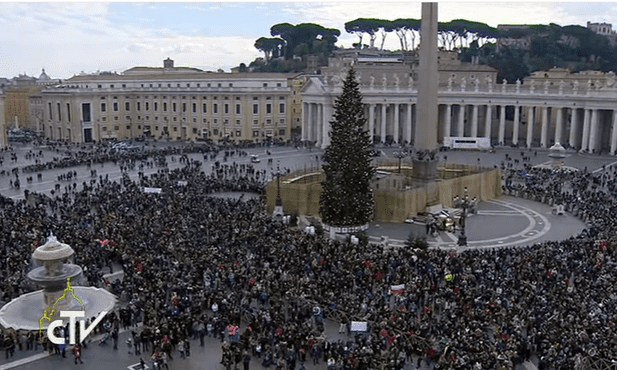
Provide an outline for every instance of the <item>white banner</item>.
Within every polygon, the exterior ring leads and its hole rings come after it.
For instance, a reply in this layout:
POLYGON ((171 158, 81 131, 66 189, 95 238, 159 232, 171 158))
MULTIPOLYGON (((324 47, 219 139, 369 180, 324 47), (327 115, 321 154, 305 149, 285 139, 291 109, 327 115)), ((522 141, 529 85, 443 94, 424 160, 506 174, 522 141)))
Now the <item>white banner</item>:
POLYGON ((350 331, 362 332, 366 332, 368 329, 368 325, 366 321, 361 322, 359 321, 351 321, 350 331))
POLYGON ((160 188, 156 188, 144 187, 144 192, 147 193, 157 193, 157 194, 162 192, 162 189, 160 188))

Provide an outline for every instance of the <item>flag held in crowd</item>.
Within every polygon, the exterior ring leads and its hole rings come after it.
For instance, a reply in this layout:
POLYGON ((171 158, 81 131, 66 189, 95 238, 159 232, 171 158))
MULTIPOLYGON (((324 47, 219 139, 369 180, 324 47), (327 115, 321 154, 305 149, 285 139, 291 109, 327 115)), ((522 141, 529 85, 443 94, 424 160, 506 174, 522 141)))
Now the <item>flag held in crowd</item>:
POLYGON ((392 285, 391 288, 391 293, 395 295, 400 295, 404 293, 405 291, 405 284, 401 284, 399 285, 392 285))

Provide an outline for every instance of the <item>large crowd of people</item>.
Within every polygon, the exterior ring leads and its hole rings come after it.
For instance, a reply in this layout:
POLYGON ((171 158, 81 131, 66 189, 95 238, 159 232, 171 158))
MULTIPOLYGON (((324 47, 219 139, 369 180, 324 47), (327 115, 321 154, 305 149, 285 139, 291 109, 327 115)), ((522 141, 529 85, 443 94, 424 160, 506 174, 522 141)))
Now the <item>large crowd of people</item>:
MULTIPOLYGON (((297 369, 304 363, 322 364, 329 369, 401 369, 424 365, 442 369, 510 369, 536 355, 541 369, 574 369, 586 358, 617 359, 615 343, 617 290, 614 234, 617 215, 614 175, 605 180, 584 171, 574 172, 536 171, 532 174, 506 170, 504 192, 561 205, 587 222, 588 227, 579 235, 563 240, 527 246, 464 251, 395 249, 336 241, 277 224, 264 210, 263 188, 267 175, 246 164, 216 164, 209 175, 202 171, 200 161, 186 159, 183 168, 160 171, 132 182, 127 176, 118 182, 101 179, 63 193, 20 201, 0 201, 0 287, 3 303, 33 288, 27 283, 28 257, 52 233, 76 250, 75 263, 84 267, 84 285, 106 286, 122 298, 122 308, 107 317, 103 328, 117 344, 117 332, 121 327, 133 331, 132 346, 163 364, 177 355, 186 356, 192 345, 203 345, 205 335, 222 340, 221 363, 228 369, 256 356, 264 368, 297 369), (348 339, 331 341, 325 336, 323 319, 337 320, 348 339), (211 197, 213 193, 222 191, 256 192, 263 196, 247 199, 211 197), (105 281, 102 272, 121 264, 125 277, 119 282, 105 281), (351 322, 367 322, 367 331, 352 331, 351 322), (143 192, 144 187, 163 189, 160 193, 143 192)), ((22 345, 22 338, 4 331, 5 343, 22 345)))

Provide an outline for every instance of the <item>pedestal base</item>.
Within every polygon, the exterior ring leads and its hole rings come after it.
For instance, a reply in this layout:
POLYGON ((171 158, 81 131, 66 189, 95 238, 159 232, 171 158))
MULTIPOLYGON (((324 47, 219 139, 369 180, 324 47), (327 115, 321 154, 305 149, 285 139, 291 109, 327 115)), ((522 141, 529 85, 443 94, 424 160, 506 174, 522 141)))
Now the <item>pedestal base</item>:
POLYGON ((436 213, 442 210, 443 207, 439 201, 439 190, 437 182, 437 170, 438 160, 424 159, 423 160, 413 159, 413 170, 412 174, 414 183, 415 183, 419 186, 426 188, 427 199, 425 212, 436 213))
POLYGON ((436 159, 433 160, 429 159, 425 159, 421 160, 417 159, 412 159, 413 167, 412 176, 414 181, 427 182, 435 181, 437 178, 437 166, 439 161, 436 159))

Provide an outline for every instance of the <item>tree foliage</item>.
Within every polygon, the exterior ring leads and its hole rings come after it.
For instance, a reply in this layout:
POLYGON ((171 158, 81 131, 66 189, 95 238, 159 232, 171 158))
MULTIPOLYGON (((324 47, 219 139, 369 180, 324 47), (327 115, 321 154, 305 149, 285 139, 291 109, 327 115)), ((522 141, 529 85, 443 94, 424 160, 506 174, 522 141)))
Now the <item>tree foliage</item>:
POLYGON ((375 172, 370 152, 371 138, 368 132, 364 128, 366 122, 363 105, 355 70, 351 67, 344 82, 342 93, 335 101, 333 119, 330 123, 331 127, 330 135, 331 143, 325 150, 323 168, 325 175, 325 179, 322 183, 323 189, 320 200, 320 213, 323 221, 327 224, 341 226, 350 226, 366 224, 372 218, 374 205, 374 195, 370 185, 375 172))
MULTIPOLYGON (((449 22, 438 22, 438 38, 441 49, 456 50, 459 54, 462 61, 469 62, 479 58, 480 63, 489 65, 498 69, 498 79, 512 81, 523 78, 534 71, 548 69, 554 67, 565 67, 574 72, 588 69, 605 71, 617 70, 617 48, 610 45, 609 40, 606 36, 597 34, 585 27, 575 25, 562 27, 554 23, 546 25, 528 25, 499 30, 484 23, 460 19, 456 19, 449 22), (499 38, 525 39, 526 47, 497 45, 499 38)), ((288 23, 279 23, 270 28, 271 37, 263 37, 256 40, 255 47, 264 53, 265 62, 253 62, 258 71, 302 71, 306 66, 306 55, 318 55, 320 65, 326 65, 330 54, 335 50, 340 31, 335 29, 329 29, 314 23, 304 23, 296 25, 288 23), (285 57, 285 63, 278 60, 281 55, 285 57)), ((358 42, 353 46, 375 48, 377 39, 380 38, 378 48, 383 49, 387 35, 393 32, 398 37, 401 51, 414 50, 420 33, 421 20, 402 18, 391 20, 371 18, 359 18, 345 23, 345 31, 358 36, 358 42)))
POLYGON ((286 59, 292 59, 295 54, 294 52, 296 49, 305 51, 309 54, 314 53, 315 45, 322 41, 328 43, 331 51, 340 35, 340 30, 327 28, 320 25, 312 23, 302 23, 297 25, 293 25, 288 23, 281 23, 272 26, 270 30, 272 36, 278 36, 284 41, 285 51, 284 55, 286 59), (307 46, 297 49, 301 44, 305 44, 307 46))

